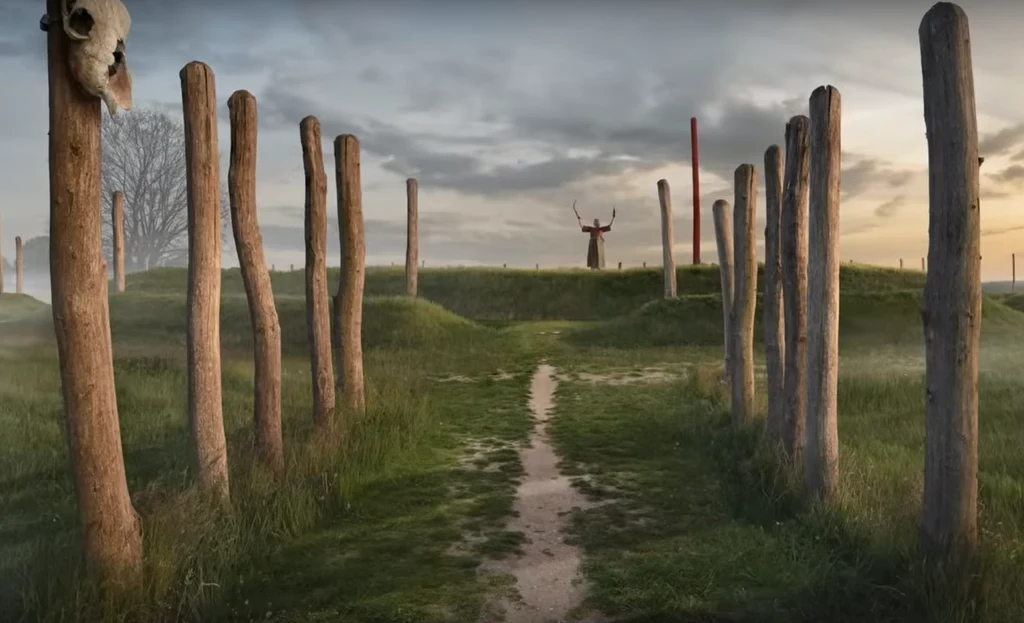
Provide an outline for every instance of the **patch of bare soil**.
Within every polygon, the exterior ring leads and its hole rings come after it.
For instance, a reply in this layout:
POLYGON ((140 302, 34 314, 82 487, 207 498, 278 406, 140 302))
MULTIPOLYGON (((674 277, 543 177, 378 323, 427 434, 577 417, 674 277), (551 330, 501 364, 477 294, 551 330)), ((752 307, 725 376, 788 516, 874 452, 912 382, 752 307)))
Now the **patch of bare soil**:
POLYGON ((484 616, 484 623, 551 623, 567 621, 597 620, 591 616, 585 619, 569 618, 584 599, 586 588, 580 570, 581 553, 578 547, 565 541, 570 512, 592 506, 558 469, 558 458, 550 442, 547 426, 557 384, 554 367, 541 363, 532 378, 530 406, 534 421, 530 445, 520 449, 520 456, 525 472, 518 489, 514 509, 515 515, 505 529, 525 534, 525 539, 521 554, 485 566, 484 572, 513 575, 519 600, 503 599, 487 609, 493 613, 484 616))

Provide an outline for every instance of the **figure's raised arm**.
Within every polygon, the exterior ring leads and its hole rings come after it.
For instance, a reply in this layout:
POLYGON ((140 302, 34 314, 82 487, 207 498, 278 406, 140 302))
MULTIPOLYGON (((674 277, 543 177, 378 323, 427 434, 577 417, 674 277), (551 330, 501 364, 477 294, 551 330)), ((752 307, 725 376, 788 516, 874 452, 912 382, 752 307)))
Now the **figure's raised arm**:
POLYGON ((612 217, 609 223, 601 228, 601 232, 607 232, 611 231, 612 226, 614 222, 616 215, 616 210, 613 205, 612 217))

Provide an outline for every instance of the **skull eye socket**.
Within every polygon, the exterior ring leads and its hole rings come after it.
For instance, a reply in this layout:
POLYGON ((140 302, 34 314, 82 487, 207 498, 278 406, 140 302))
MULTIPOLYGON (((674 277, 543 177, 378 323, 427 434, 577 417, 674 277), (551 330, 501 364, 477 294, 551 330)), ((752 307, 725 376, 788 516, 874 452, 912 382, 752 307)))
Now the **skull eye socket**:
POLYGON ((79 8, 72 11, 68 18, 68 28, 84 38, 88 38, 96 22, 87 9, 79 8))
POLYGON ((123 40, 118 40, 116 49, 113 53, 114 61, 115 62, 108 67, 108 76, 113 77, 116 73, 119 67, 123 65, 125 57, 124 50, 125 46, 123 40))

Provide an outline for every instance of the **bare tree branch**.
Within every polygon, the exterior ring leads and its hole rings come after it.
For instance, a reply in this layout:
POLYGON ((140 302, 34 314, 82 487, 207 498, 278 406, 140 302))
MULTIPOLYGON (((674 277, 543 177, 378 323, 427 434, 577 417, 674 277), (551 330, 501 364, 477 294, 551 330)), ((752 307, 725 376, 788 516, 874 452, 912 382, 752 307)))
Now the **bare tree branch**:
MULTIPOLYGON (((162 110, 141 108, 122 115, 103 117, 102 134, 103 243, 105 255, 109 260, 112 246, 111 217, 113 192, 119 190, 124 193, 125 266, 127 273, 160 266, 181 265, 187 258, 187 192, 185 169, 185 145, 183 123, 162 110)), ((225 181, 221 182, 222 242, 229 243, 229 207, 225 181)))

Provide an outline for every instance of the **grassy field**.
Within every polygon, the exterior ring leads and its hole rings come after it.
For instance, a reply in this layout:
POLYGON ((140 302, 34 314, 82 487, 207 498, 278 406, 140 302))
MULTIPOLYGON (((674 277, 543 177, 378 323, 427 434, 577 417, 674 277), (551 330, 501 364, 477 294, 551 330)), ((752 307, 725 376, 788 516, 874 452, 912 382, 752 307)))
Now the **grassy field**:
POLYGON ((185 271, 163 270, 129 276, 128 293, 110 299, 118 399, 130 489, 145 526, 146 569, 144 590, 121 603, 104 604, 83 579, 77 562, 74 503, 63 435, 60 389, 48 307, 25 297, 0 296, 0 621, 234 621, 473 622, 495 596, 510 594, 510 579, 480 572, 480 563, 516 552, 526 536, 505 531, 522 468, 516 449, 529 437, 528 386, 535 365, 544 358, 559 371, 551 434, 563 468, 597 504, 572 515, 571 532, 582 549, 589 609, 634 622, 1013 621, 1024 615, 1024 464, 1019 410, 1024 386, 1012 363, 1024 342, 1024 305, 1012 297, 985 298, 981 383, 981 525, 984 550, 977 580, 958 594, 934 588, 919 574, 915 548, 923 466, 923 344, 918 307, 923 274, 850 265, 842 267, 840 421, 843 498, 836 508, 810 508, 757 445, 758 430, 731 431, 720 373, 722 326, 716 267, 679 268, 679 300, 660 302, 660 271, 422 270, 422 301, 404 299, 401 269, 368 269, 364 319, 369 412, 358 421, 344 413, 341 439, 327 444, 312 430, 302 273, 273 274, 283 337, 286 475, 276 483, 251 462, 251 333, 239 272, 225 271, 222 319, 225 424, 229 435, 233 512, 227 517, 203 506, 189 488, 184 369, 185 271))

